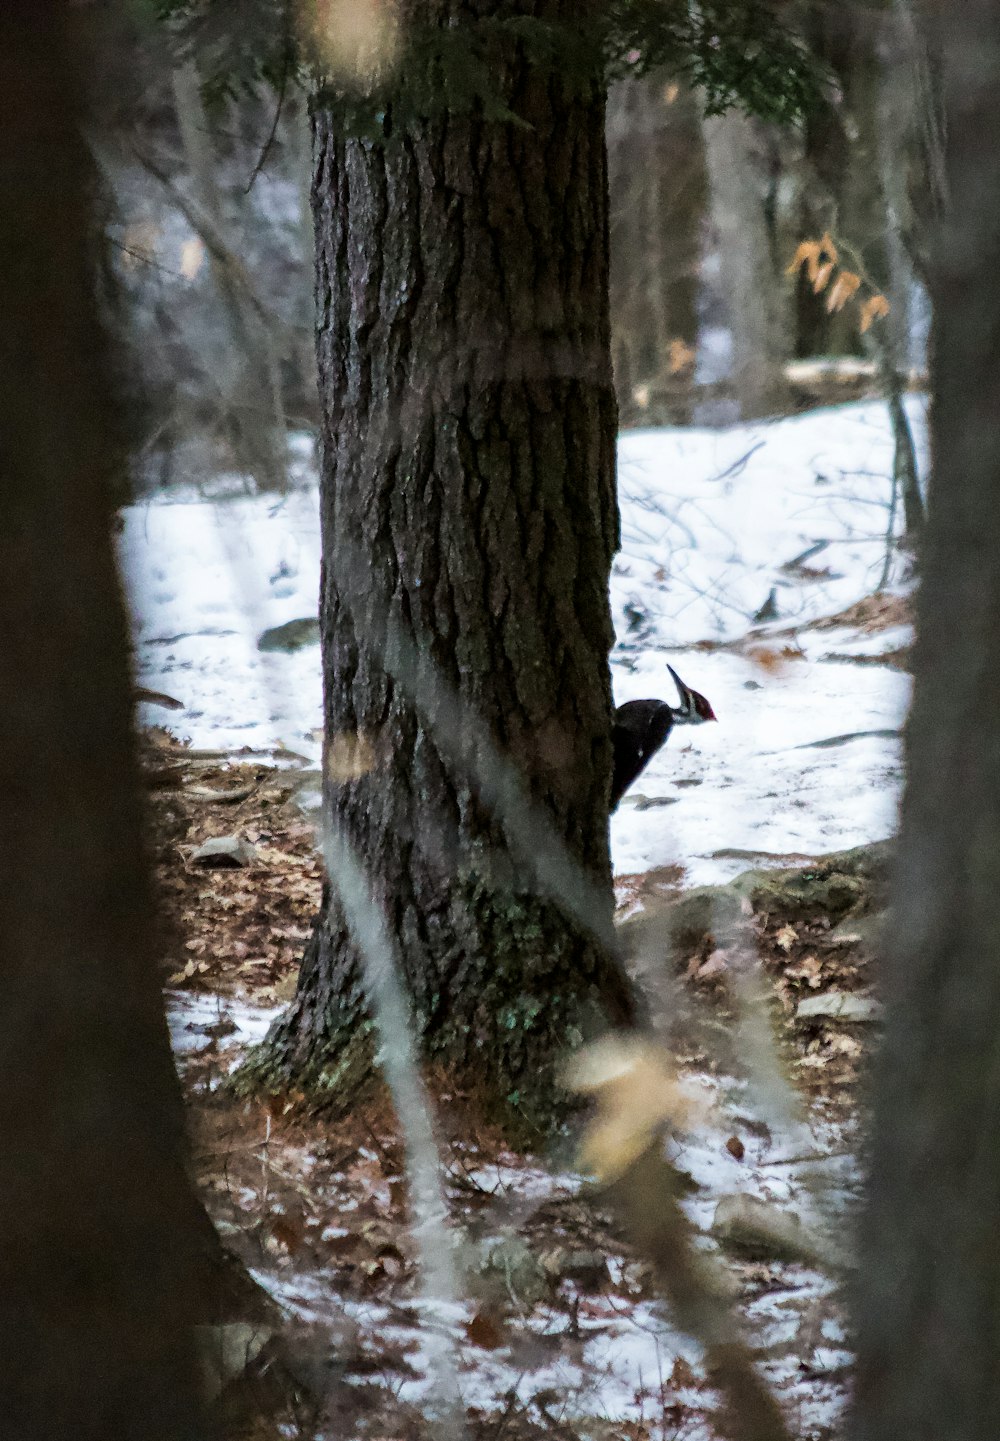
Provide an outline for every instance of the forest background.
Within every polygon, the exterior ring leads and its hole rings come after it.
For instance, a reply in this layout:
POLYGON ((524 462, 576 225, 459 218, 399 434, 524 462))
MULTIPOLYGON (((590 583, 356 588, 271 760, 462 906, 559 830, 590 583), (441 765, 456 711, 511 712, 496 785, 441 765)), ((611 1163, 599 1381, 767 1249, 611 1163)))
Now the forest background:
MULTIPOLYGON (((195 1314, 217 1339, 219 1293, 258 1324, 274 1314, 226 1259, 191 1194, 155 981, 149 890, 143 876, 124 642, 104 524, 110 498, 125 501, 124 467, 114 473, 110 375, 123 401, 133 493, 147 498, 176 486, 286 495, 290 440, 322 420, 313 389, 307 248, 303 241, 304 105, 285 66, 236 79, 228 133, 212 108, 217 74, 203 57, 116 22, 91 52, 100 81, 86 123, 62 20, 54 7, 12 5, 5 20, 6 402, 14 477, 5 529, 14 644, 6 649, 11 863, 5 867, 5 940, 16 977, 8 1030, 10 1146, 2 1173, 17 1231, 4 1289, 16 1342, 5 1349, 19 1434, 197 1434, 190 1321, 195 1314), (46 350, 39 314, 59 314, 61 339, 46 350), (47 771, 30 789, 26 760, 41 748, 47 771), (52 906, 42 852, 65 879, 52 906), (96 194, 105 244, 94 251, 90 216, 96 194), (249 96, 240 78, 270 79, 249 96)), ((993 1368, 991 347, 985 286, 996 238, 987 139, 995 120, 982 56, 990 54, 990 16, 982 5, 941 23, 904 7, 806 14, 800 51, 822 81, 824 104, 789 108, 771 91, 773 114, 699 115, 697 91, 669 72, 619 78, 609 98, 611 279, 609 338, 622 425, 711 426, 876 395, 888 414, 892 454, 883 580, 875 594, 906 596, 912 555, 923 577, 908 790, 887 980, 887 1033, 875 1089, 876 1156, 854 1328, 861 1382, 852 1424, 859 1434, 988 1434, 993 1368), (929 383, 936 403, 928 522, 904 391, 929 383)), ((684 1220, 661 1186, 670 1186, 671 1167, 644 1149, 669 1229, 631 1237, 702 1355, 676 1355, 656 1425, 725 1426, 742 1435, 783 1435, 784 1421, 731 1323, 685 1271, 684 1220)), ((442 1238, 412 1255, 400 1233, 376 1246, 376 1271, 404 1286, 422 1274, 432 1298, 456 1300, 442 1238)), ((333 1381, 295 1371, 277 1409, 295 1415, 278 1426, 336 1427, 333 1381)), ((471 1407, 472 1423, 488 1428, 565 1426, 542 1388, 505 1408, 471 1407)), ((417 1240, 440 1197, 408 1132, 417 1240)), ((464 1323, 470 1345, 489 1350, 510 1321, 503 1306, 481 1306, 464 1323)), ((297 1252, 316 1215, 276 1230, 272 1206, 256 1240, 297 1252)), ((733 966, 733 945, 710 946, 691 977, 704 983, 733 966)), ((372 767, 358 754, 323 771, 330 786, 356 785, 372 767)), ((404 1403, 458 1425, 455 1394, 404 1403)), ((373 24, 347 35, 347 71, 368 55, 373 24)), ((552 1272, 578 1318, 580 1298, 571 1270, 552 1272)), ((447 1394, 450 1369, 432 1345, 430 1371, 447 1394)), ((766 627, 774 589, 748 619, 766 627)), ((808 1423, 814 1435, 839 1424, 834 1413, 808 1423)), ((647 1426, 645 1417, 607 1418, 610 1426, 647 1426)))

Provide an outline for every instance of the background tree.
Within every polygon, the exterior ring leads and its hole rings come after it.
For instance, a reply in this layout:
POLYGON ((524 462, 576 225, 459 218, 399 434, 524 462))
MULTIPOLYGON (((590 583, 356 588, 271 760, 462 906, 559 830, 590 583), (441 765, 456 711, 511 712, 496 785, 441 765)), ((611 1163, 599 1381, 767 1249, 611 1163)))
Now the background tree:
POLYGON ((661 70, 650 75, 620 80, 609 91, 607 130, 610 190, 610 308, 615 379, 622 424, 684 423, 690 420, 699 325, 699 271, 702 252, 705 197, 705 162, 700 129, 700 98, 661 70))
MULTIPOLYGON (((176 483, 200 484, 206 475, 235 470, 261 488, 285 489, 288 465, 285 427, 313 426, 317 413, 312 307, 312 230, 309 209, 309 139, 305 96, 295 84, 292 62, 276 58, 275 88, 245 95, 224 115, 199 88, 197 63, 186 47, 176 48, 141 4, 115 7, 115 41, 102 47, 99 126, 91 135, 101 176, 97 205, 106 246, 102 259, 102 292, 118 365, 117 384, 124 401, 133 484, 144 491, 176 483)), ((273 26, 258 42, 264 51, 282 34, 273 26)))
POLYGON ((785 270, 793 236, 779 201, 780 182, 788 141, 776 127, 734 110, 725 114, 705 117, 703 124, 710 198, 713 243, 718 256, 720 285, 732 344, 729 380, 742 420, 777 413, 789 407, 790 390, 783 371, 793 347, 793 316, 785 270))
MULTIPOLYGON (((880 287, 885 286, 885 209, 880 187, 877 114, 880 72, 872 33, 883 17, 878 13, 850 4, 834 8, 823 5, 811 6, 807 29, 810 46, 836 77, 836 101, 809 116, 804 129, 801 173, 797 197, 801 238, 818 237, 827 231, 846 238, 865 254, 868 269, 880 287)), ((827 310, 823 296, 817 296, 805 277, 800 277, 796 295, 796 355, 803 356, 822 354, 860 354, 861 342, 851 316, 827 310)))
POLYGON ((951 201, 946 227, 937 233, 929 275, 936 320, 932 352, 932 473, 919 605, 914 700, 907 732, 908 767, 894 916, 886 968, 887 1033, 876 1071, 871 1193, 864 1229, 859 1289, 859 1372, 853 1434, 864 1441, 947 1436, 961 1441, 994 1436, 1000 1407, 1000 1259, 996 1223, 1000 1178, 1000 1081, 996 1061, 1000 1019, 1000 637, 998 626, 1000 523, 995 494, 1000 454, 1000 317, 994 277, 1000 250, 1000 108, 995 83, 1000 17, 988 0, 973 0, 959 8, 927 7, 931 50, 944 58, 945 182, 951 201))

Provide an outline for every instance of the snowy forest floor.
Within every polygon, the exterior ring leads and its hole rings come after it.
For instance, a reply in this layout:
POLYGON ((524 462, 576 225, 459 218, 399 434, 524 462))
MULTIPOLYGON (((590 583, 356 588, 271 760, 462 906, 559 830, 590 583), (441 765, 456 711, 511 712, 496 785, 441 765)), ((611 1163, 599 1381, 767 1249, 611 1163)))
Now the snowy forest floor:
MULTIPOLYGON (((288 770, 258 763, 214 764, 194 758, 163 735, 150 735, 145 752, 156 821, 158 875, 172 933, 167 992, 172 1032, 189 1103, 197 1176, 224 1237, 283 1308, 287 1324, 257 1359, 252 1386, 233 1392, 243 1406, 277 1405, 278 1435, 423 1438, 435 1429, 424 1417, 433 1375, 409 1225, 404 1161, 390 1108, 375 1103, 345 1120, 311 1115, 292 1102, 243 1102, 226 1094, 225 1076, 293 991, 297 960, 319 898, 320 872, 288 770), (191 857, 206 838, 235 832, 254 843, 257 859, 245 867, 204 866, 191 857), (268 1380, 267 1358, 279 1354, 285 1385, 268 1380)), ((716 1209, 722 1198, 741 1193, 765 1204, 765 1217, 751 1212, 742 1242, 722 1239, 752 1343, 785 1404, 793 1436, 817 1440, 837 1435, 851 1356, 835 1278, 784 1255, 767 1233, 779 1214, 836 1235, 848 1222, 858 1192, 855 1097, 858 1073, 875 1018, 868 972, 873 928, 882 908, 882 852, 872 849, 829 865, 763 875, 760 889, 712 888, 707 912, 696 903, 706 892, 678 891, 664 874, 628 881, 622 895, 634 925, 669 904, 659 963, 673 990, 671 1047, 687 1085, 709 1103, 705 1119, 673 1143, 674 1158, 689 1188, 685 1206, 714 1251, 720 1236, 716 1209), (746 955, 759 956, 774 991, 770 1010, 790 1095, 769 1106, 741 1045, 735 988, 746 955)), ((473 1437, 708 1438, 716 1401, 694 1345, 675 1330, 656 1296, 650 1269, 631 1248, 598 1193, 554 1158, 516 1156, 454 1105, 439 1107, 449 1202, 462 1282, 462 1301, 445 1319, 473 1437)), ((235 1426, 237 1435, 276 1434, 250 1424, 235 1426)))
MULTIPOLYGON (((900 518, 891 523, 892 442, 884 406, 866 402, 723 431, 680 429, 625 433, 618 444, 622 544, 612 573, 611 598, 617 641, 611 659, 616 701, 674 694, 666 663, 710 700, 721 723, 673 737, 611 819, 614 870, 623 875, 679 863, 692 885, 729 878, 754 858, 812 855, 882 838, 894 829, 900 777, 899 734, 910 690, 904 659, 912 637, 905 606, 909 560, 896 544, 900 518)), ((286 496, 251 495, 241 477, 216 477, 203 492, 168 491, 125 510, 121 551, 133 612, 140 683, 183 703, 170 728, 197 747, 301 757, 318 766, 321 737, 321 678, 316 617, 319 570, 318 505, 311 452, 303 439, 286 496)), ((907 403, 921 450, 924 442, 923 402, 913 395, 907 403)), ((142 706, 143 721, 162 722, 163 710, 142 706)))
MULTIPOLYGON (((666 661, 709 697, 722 722, 670 740, 611 820, 621 923, 634 929, 663 914, 664 935, 643 949, 645 980, 670 993, 671 1047, 685 1081, 708 1101, 705 1120, 673 1143, 674 1161, 691 1182, 684 1205, 712 1251, 720 1245, 718 1201, 739 1192, 762 1204, 749 1227, 780 1211, 823 1233, 847 1228, 859 1192, 857 1076, 878 1025, 869 967, 882 901, 882 850, 824 866, 818 856, 880 841, 895 829, 911 632, 906 561, 889 526, 891 447, 883 408, 867 402, 748 428, 635 432, 620 442, 622 544, 611 586, 618 642, 611 661, 617 700, 671 694, 666 661), (759 956, 778 1047, 762 1046, 743 982, 759 956), (749 867, 782 867, 770 881, 728 884, 749 867)), ((310 457, 301 452, 297 486, 284 498, 241 495, 238 482, 218 482, 211 495, 171 494, 129 509, 122 538, 141 683, 183 701, 167 732, 161 710, 144 705, 146 768, 154 804, 158 874, 169 923, 168 1010, 191 1113, 197 1171, 222 1231, 284 1309, 283 1363, 257 1362, 253 1410, 284 1366, 292 1383, 271 1388, 280 1435, 419 1438, 442 1428, 433 1418, 433 1345, 417 1287, 402 1154, 389 1109, 377 1106, 337 1123, 282 1106, 233 1101, 223 1080, 289 997, 322 883, 310 818, 318 784, 320 693, 315 623, 318 535, 310 457), (237 835, 255 848, 247 866, 206 868, 194 855, 206 838, 237 835), (288 1410, 295 1388, 318 1399, 318 1415, 288 1410)), ((676 1331, 655 1295, 648 1268, 565 1157, 515 1157, 453 1107, 440 1117, 463 1300, 438 1321, 457 1364, 469 1435, 503 1441, 532 1437, 709 1438, 715 1401, 696 1347, 676 1331)), ((723 1239, 750 1337, 801 1441, 839 1435, 851 1360, 836 1278, 778 1255, 745 1224, 742 1252, 723 1239)), ((911 415, 922 438, 921 403, 910 398, 911 415)))

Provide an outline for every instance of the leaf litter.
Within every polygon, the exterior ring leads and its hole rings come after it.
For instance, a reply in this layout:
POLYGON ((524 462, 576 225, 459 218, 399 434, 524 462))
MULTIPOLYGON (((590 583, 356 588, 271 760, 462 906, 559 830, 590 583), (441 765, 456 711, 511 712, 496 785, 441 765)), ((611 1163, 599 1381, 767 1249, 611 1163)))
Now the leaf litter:
MULTIPOLYGON (((302 489, 273 516, 269 501, 154 503, 128 511, 123 541, 142 681, 185 700, 178 720, 144 735, 164 917, 168 1010, 189 1106, 198 1174, 220 1229, 285 1311, 284 1361, 304 1402, 285 1410, 278 1435, 422 1438, 438 1428, 430 1406, 431 1330, 444 1327, 459 1363, 468 1434, 477 1437, 710 1438, 716 1403, 698 1348, 677 1331, 601 1196, 561 1158, 518 1157, 439 1101, 451 1223, 466 1298, 453 1314, 431 1316, 417 1294, 401 1151, 389 1108, 376 1103, 335 1125, 289 1100, 237 1103, 221 1082, 290 998, 323 883, 305 802, 318 788, 320 692, 316 647, 275 654, 257 649, 258 632, 315 613, 318 534, 314 489, 302 489), (234 535, 255 573, 272 576, 272 594, 250 615, 218 535, 234 535), (207 869, 194 859, 200 845, 227 837, 247 847, 245 865, 207 869), (263 693, 280 695, 284 710, 272 717, 263 693)), ((692 885, 725 881, 749 865, 803 865, 802 876, 827 876, 818 852, 883 836, 893 828, 900 773, 896 735, 905 707, 911 630, 905 554, 893 556, 893 586, 872 597, 884 551, 876 509, 888 500, 889 439, 881 406, 844 406, 768 426, 635 433, 620 442, 623 545, 611 584, 618 643, 612 658, 617 700, 662 692, 667 657, 714 701, 726 724, 657 758, 611 824, 623 924, 686 905, 692 885), (825 749, 836 715, 852 716, 852 744, 825 749), (777 600, 775 621, 751 623, 769 593, 777 600)), ((857 1082, 874 1029, 871 970, 882 900, 845 876, 841 892, 739 895, 728 927, 694 927, 641 959, 642 980, 666 987, 674 1006, 667 1032, 679 1083, 702 1091, 704 1117, 672 1137, 669 1155, 686 1180, 683 1205, 709 1252, 721 1201, 729 1218, 791 1214, 806 1227, 841 1229, 858 1201, 857 1082), (761 1023, 776 1033, 781 1070, 799 1105, 796 1117, 772 1115, 774 1097, 745 1061, 745 994, 760 962, 761 1023)), ((753 1344, 799 1438, 837 1436, 849 1380, 850 1346, 836 1276, 794 1260, 727 1253, 726 1264, 753 1344)))
MULTIPOLYGON (((152 772, 170 754, 174 780, 152 788, 158 877, 169 923, 168 1006, 190 1113, 197 1174, 222 1235, 281 1306, 286 1319, 281 1351, 310 1406, 285 1423, 288 1436, 430 1436, 434 1419, 425 1415, 433 1380, 427 1327, 443 1328, 455 1349, 469 1435, 486 1437, 710 1438, 717 1401, 697 1346, 676 1330, 654 1289, 648 1264, 629 1247, 600 1193, 564 1164, 513 1154, 497 1138, 440 1104, 452 1231, 466 1298, 453 1314, 430 1316, 417 1293, 402 1152, 388 1106, 377 1102, 336 1123, 288 1100, 237 1102, 221 1084, 246 1047, 261 1037, 288 997, 320 896, 321 878, 310 820, 300 812, 289 772, 254 761, 185 768, 183 746, 150 738, 145 753, 152 772), (211 836, 236 832, 259 850, 254 864, 239 870, 203 870, 190 862, 193 849, 211 836), (201 788, 252 791, 234 804, 196 793, 201 788)), ((679 1025, 674 1037, 678 1081, 701 1099, 669 1150, 690 1188, 684 1204, 709 1249, 719 1201, 737 1194, 814 1224, 817 1181, 835 1213, 849 1215, 857 1200, 855 1091, 864 1051, 857 1027, 833 1017, 795 1018, 800 999, 822 992, 868 993, 870 948, 850 929, 842 939, 825 909, 810 915, 784 905, 777 890, 764 905, 740 902, 739 916, 764 964, 785 1059, 809 1116, 794 1133, 781 1134, 755 1116, 750 1082, 710 1028, 679 1025)), ((802 1439, 835 1436, 846 1397, 850 1357, 837 1279, 799 1261, 731 1253, 726 1263, 760 1360, 802 1439)), ((738 953, 705 934, 670 956, 669 965, 703 1020, 729 1027, 736 1014, 728 982, 738 953)), ((638 906, 669 904, 681 894, 669 870, 648 883, 638 906)))

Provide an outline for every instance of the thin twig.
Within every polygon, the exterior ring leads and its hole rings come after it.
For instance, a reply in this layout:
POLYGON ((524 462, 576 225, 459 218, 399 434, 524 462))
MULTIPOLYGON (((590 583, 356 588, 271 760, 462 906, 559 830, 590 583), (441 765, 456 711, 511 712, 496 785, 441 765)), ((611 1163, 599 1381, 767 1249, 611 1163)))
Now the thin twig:
POLYGON ((126 146, 134 159, 160 184, 191 227, 203 242, 212 258, 225 268, 245 294, 259 321, 268 328, 278 324, 277 318, 268 310, 260 299, 247 272, 203 209, 188 198, 165 169, 150 155, 133 141, 126 146))
POLYGON ((887 586, 891 572, 892 552, 894 538, 899 489, 899 480, 897 468, 894 464, 893 470, 890 503, 885 542, 885 554, 883 566, 877 589, 881 591, 887 586))
POLYGON ((182 273, 164 265, 143 252, 134 249, 109 234, 106 238, 110 244, 137 262, 158 270, 174 279, 184 279, 182 273))
POLYGON ((288 80, 291 68, 290 49, 286 42, 283 60, 283 68, 274 116, 271 128, 243 193, 249 195, 268 158, 274 143, 283 108, 288 80))
MULTIPOLYGON (((866 350, 877 366, 888 411, 894 441, 893 484, 899 486, 903 502, 906 537, 916 541, 923 530, 925 518, 923 498, 920 491, 915 443, 903 401, 902 381, 888 342, 872 332, 861 336, 866 350)), ((851 261, 858 275, 874 293, 882 289, 873 281, 857 248, 838 235, 835 242, 851 261)))

